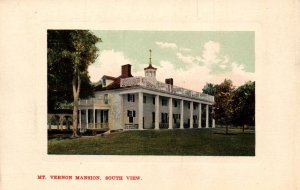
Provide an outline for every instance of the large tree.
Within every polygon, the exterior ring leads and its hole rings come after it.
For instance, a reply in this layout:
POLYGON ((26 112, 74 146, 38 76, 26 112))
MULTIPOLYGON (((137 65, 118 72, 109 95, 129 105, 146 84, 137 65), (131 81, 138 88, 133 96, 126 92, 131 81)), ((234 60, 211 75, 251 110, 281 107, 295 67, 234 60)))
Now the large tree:
POLYGON ((255 125, 255 82, 251 81, 248 81, 243 85, 239 87, 233 92, 232 103, 232 108, 234 112, 232 120, 233 120, 234 124, 243 126, 246 125, 255 125))
POLYGON ((231 104, 232 104, 232 96, 234 89, 234 87, 232 81, 228 79, 225 79, 221 84, 213 85, 215 84, 208 83, 203 87, 202 92, 210 95, 214 96, 215 102, 212 109, 212 115, 216 120, 219 124, 227 126, 226 127, 226 135, 228 132, 228 125, 232 124, 232 116, 233 112, 231 104))
POLYGON ((87 70, 89 65, 96 61, 98 48, 96 47, 96 43, 102 40, 87 30, 48 30, 47 35, 47 58, 48 80, 48 111, 55 109, 60 108, 62 104, 68 104, 73 103, 73 136, 77 137, 78 119, 78 104, 79 98, 85 98, 93 95, 93 87, 91 84, 87 70))
POLYGON ((232 95, 234 88, 232 81, 228 79, 225 79, 221 84, 215 85, 215 112, 216 118, 220 124, 227 125, 225 126, 232 124, 231 115, 232 117, 233 112, 231 104, 232 102, 232 95))

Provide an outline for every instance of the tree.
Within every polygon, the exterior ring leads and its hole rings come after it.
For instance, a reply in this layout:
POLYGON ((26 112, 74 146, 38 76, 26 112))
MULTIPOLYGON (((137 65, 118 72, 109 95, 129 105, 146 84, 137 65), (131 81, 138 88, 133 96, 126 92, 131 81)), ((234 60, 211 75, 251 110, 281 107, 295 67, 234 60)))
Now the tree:
POLYGON ((203 87, 202 92, 206 94, 214 96, 215 94, 215 85, 211 83, 205 83, 207 84, 203 87))
MULTIPOLYGON (((244 127, 244 125, 254 125, 255 123, 255 82, 251 81, 248 81, 248 82, 238 88, 233 92, 232 103, 233 114, 232 119, 234 124, 238 125, 242 125, 244 127)), ((243 129, 244 132, 244 128, 243 129)))
POLYGON ((228 125, 232 124, 232 116, 233 112, 231 104, 232 102, 232 94, 234 90, 234 87, 232 81, 228 79, 225 79, 221 84, 213 85, 215 84, 207 83, 202 90, 204 94, 205 93, 214 96, 215 102, 215 103, 213 107, 213 116, 218 122, 218 123, 226 126, 226 135, 228 132, 228 125))
POLYGON ((102 40, 89 31, 85 30, 48 30, 47 35, 47 52, 48 86, 48 110, 59 108, 63 104, 73 103, 73 137, 77 137, 78 119, 78 105, 79 97, 82 98, 93 96, 93 87, 91 84, 87 70, 89 65, 96 61, 98 48, 96 47, 96 43, 102 40), (83 91, 80 89, 86 89, 83 91))

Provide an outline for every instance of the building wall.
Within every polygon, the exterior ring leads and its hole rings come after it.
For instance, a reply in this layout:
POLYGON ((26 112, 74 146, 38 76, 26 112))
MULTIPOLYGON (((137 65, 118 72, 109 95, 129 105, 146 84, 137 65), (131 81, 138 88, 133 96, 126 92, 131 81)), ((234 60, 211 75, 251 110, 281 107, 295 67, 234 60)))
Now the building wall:
MULTIPOLYGON (((108 98, 109 100, 108 104, 111 106, 109 112, 109 129, 124 129, 126 124, 138 124, 139 112, 138 107, 139 97, 137 93, 134 94, 134 102, 128 102, 128 94, 121 95, 117 92, 99 92, 95 94, 96 98, 104 99, 104 94, 108 94, 108 98), (133 122, 129 123, 128 110, 135 111, 135 115, 133 118, 133 122)), ((160 96, 159 99, 159 123, 162 123, 161 113, 167 113, 168 117, 172 117, 173 127, 179 127, 180 123, 180 116, 177 120, 177 125, 174 121, 173 114, 180 114, 180 104, 181 100, 173 98, 172 107, 172 111, 173 111, 172 115, 169 115, 169 98, 164 97, 160 96), (162 106, 163 98, 167 101, 166 105, 162 106), (177 101, 177 107, 173 106, 175 101, 177 101)), ((153 104, 153 97, 155 100, 155 95, 143 93, 143 97, 146 97, 146 104, 143 100, 144 127, 145 129, 149 129, 154 128, 154 125, 152 115, 155 110, 155 104, 153 104)), ((184 127, 189 128, 188 121, 190 118, 190 110, 189 106, 190 102, 186 101, 182 101, 184 102, 183 115, 183 119, 184 127)), ((195 124, 198 124, 199 110, 199 104, 194 102, 193 110, 193 114, 196 118, 195 124)), ((205 117, 205 104, 202 104, 202 117, 205 117)))
POLYGON ((123 102, 123 109, 119 107, 120 110, 122 110, 122 114, 121 112, 120 116, 121 114, 123 118, 122 123, 123 129, 125 126, 125 124, 130 124, 129 122, 129 118, 127 114, 129 112, 127 112, 128 110, 133 111, 135 111, 135 117, 133 117, 133 123, 131 124, 138 124, 138 94, 134 94, 135 98, 135 101, 133 102, 128 102, 128 96, 126 93, 125 95, 121 95, 123 102))
MULTIPOLYGON (((112 92, 108 93, 104 91, 102 92, 103 91, 99 92, 98 92, 95 94, 95 98, 104 99, 104 95, 107 94, 108 94, 108 104, 110 105, 110 109, 108 111, 108 125, 109 129, 115 130, 116 129, 120 129, 124 128, 122 125, 122 109, 119 108, 123 107, 123 103, 122 96, 115 92, 112 92)), ((99 119, 98 121, 101 119, 99 118, 97 119, 99 119)), ((99 113, 97 114, 100 114, 100 110, 99 113)))
POLYGON ((110 93, 112 94, 108 94, 109 104, 111 105, 111 109, 109 111, 109 128, 112 129, 120 129, 124 128, 122 124, 122 109, 119 109, 123 107, 123 104, 122 95, 120 95, 116 93, 110 93))

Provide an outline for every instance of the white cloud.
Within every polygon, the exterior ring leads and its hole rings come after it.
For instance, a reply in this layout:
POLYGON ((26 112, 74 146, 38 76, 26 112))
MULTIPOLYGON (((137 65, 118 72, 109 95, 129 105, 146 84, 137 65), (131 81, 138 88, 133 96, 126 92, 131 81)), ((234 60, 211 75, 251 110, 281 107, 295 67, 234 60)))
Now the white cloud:
POLYGON ((186 48, 182 47, 178 49, 180 50, 178 51, 190 52, 192 50, 190 48, 186 48))
POLYGON ((207 65, 214 64, 222 62, 224 58, 220 57, 220 43, 212 41, 209 41, 204 44, 204 49, 201 57, 197 57, 197 61, 198 60, 206 64, 207 65))
POLYGON ((194 62, 195 58, 195 57, 188 55, 183 55, 183 54, 179 52, 177 53, 176 54, 177 58, 184 63, 191 64, 194 62))
POLYGON ((125 64, 132 64, 130 60, 126 58, 123 52, 121 52, 113 50, 102 50, 95 63, 89 66, 88 71, 92 82, 96 82, 100 80, 100 79, 103 75, 107 75, 116 77, 120 75, 121 73, 121 66, 125 64))
MULTIPOLYGON (((189 89, 200 92, 207 82, 215 84, 219 84, 225 80, 223 79, 232 79, 234 86, 239 86, 243 84, 249 80, 254 80, 254 73, 245 72, 243 66, 239 66, 235 63, 233 63, 233 69, 231 73, 225 74, 215 75, 210 72, 209 68, 197 64, 193 64, 186 69, 177 68, 169 61, 161 60, 157 70, 157 80, 164 82, 166 78, 174 78, 174 85, 189 89)), ((134 74, 134 76, 144 76, 143 70, 139 72, 134 74)))
POLYGON ((161 42, 155 42, 157 46, 158 45, 160 48, 164 48, 177 49, 177 45, 175 43, 161 42))

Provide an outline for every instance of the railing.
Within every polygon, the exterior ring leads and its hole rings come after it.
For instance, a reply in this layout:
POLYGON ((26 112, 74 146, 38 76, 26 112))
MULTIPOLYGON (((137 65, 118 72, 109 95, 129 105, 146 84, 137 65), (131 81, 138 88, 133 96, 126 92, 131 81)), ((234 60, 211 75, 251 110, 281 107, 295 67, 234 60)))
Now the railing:
POLYGON ((90 99, 83 99, 79 100, 79 105, 82 106, 97 105, 109 106, 108 105, 109 100, 108 99, 100 98, 92 98, 90 99))
POLYGON ((162 129, 167 129, 169 126, 169 124, 167 123, 159 123, 159 128, 162 129))
POLYGON ((125 129, 138 129, 138 124, 125 124, 125 129))
POLYGON ((147 88, 154 89, 171 93, 185 96, 195 98, 202 100, 208 101, 213 103, 214 101, 214 96, 212 96, 198 92, 187 89, 173 85, 167 84, 157 81, 145 78, 146 77, 131 77, 127 78, 121 79, 120 83, 120 87, 140 86, 146 87, 147 88))
POLYGON ((84 130, 82 131, 84 131, 88 129, 107 129, 108 127, 108 123, 95 123, 95 127, 93 123, 88 123, 90 124, 81 124, 81 127, 79 124, 80 131, 84 130))

